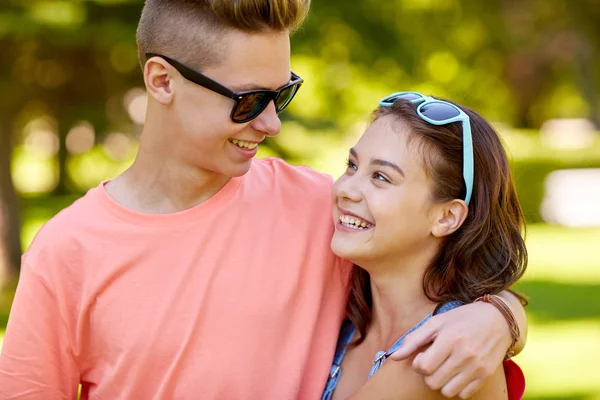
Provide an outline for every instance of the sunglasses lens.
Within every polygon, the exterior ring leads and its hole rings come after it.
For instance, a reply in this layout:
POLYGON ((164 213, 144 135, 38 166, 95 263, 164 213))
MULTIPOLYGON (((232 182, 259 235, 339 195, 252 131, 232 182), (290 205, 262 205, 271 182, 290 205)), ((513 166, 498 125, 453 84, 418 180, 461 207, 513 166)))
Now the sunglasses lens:
POLYGON ((384 102, 388 103, 392 103, 396 101, 397 100, 401 99, 405 100, 410 101, 416 100, 422 98, 423 96, 413 93, 405 93, 401 94, 395 95, 389 97, 384 100, 384 102))
POLYGON ((236 122, 245 122, 254 118, 265 109, 271 99, 266 92, 257 92, 255 93, 251 93, 244 95, 237 105, 232 119, 236 122))
POLYGON ((284 110, 290 103, 294 97, 297 92, 300 85, 293 85, 283 90, 279 95, 276 101, 276 109, 278 113, 284 110))
POLYGON ((430 119, 436 121, 444 121, 456 117, 460 115, 460 111, 456 108, 448 104, 440 103, 432 103, 430 104, 425 104, 420 110, 421 114, 430 119))

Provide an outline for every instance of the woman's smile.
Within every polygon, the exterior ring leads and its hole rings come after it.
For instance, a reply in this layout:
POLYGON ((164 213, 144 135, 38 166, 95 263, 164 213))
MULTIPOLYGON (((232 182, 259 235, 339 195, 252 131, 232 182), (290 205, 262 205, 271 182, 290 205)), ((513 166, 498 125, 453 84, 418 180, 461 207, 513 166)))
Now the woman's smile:
POLYGON ((336 224, 336 230, 339 230, 343 232, 362 232, 373 229, 375 226, 375 224, 357 215, 344 210, 338 208, 339 212, 339 216, 338 220, 336 224))

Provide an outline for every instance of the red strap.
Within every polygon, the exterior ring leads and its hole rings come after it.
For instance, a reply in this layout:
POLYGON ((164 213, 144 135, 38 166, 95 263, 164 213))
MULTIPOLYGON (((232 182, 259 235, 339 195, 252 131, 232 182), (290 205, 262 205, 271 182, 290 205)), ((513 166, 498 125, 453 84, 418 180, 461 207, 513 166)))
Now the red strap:
POLYGON ((521 369, 513 360, 508 360, 503 363, 506 378, 508 393, 508 400, 521 400, 523 396, 525 389, 526 384, 524 375, 521 369))
POLYGON ((82 400, 89 400, 89 392, 90 384, 86 382, 81 382, 81 391, 79 399, 82 400))

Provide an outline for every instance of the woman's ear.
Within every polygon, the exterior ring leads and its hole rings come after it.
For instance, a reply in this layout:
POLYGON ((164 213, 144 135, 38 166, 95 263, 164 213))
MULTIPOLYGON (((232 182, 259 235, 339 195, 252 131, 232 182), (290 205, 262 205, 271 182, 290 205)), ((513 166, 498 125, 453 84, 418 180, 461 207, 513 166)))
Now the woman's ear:
POLYGON ((447 236, 453 233, 462 226, 468 214, 468 205, 462 200, 455 199, 449 202, 442 204, 436 206, 434 212, 434 218, 431 230, 432 235, 439 238, 447 236))

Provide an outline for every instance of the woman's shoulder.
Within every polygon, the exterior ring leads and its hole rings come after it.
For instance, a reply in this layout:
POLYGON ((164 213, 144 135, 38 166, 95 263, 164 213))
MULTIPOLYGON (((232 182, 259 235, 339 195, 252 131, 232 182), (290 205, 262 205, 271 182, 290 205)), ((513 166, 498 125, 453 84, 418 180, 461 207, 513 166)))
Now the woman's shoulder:
MULTIPOLYGON (((349 398, 352 400, 373 399, 398 399, 417 398, 421 400, 448 400, 439 390, 434 391, 428 387, 423 376, 414 371, 411 359, 400 361, 394 361, 390 360, 383 364, 377 373, 373 375, 371 379, 349 398)), ((509 400, 507 389, 505 376, 502 366, 484 383, 484 386, 470 399, 475 400, 509 400)))
POLYGON ((356 392, 348 398, 351 400, 364 400, 376 398, 383 400, 417 398, 421 400, 439 400, 444 398, 438 396, 426 386, 422 376, 418 375, 411 367, 412 359, 399 361, 389 361, 383 364, 379 370, 356 392))

